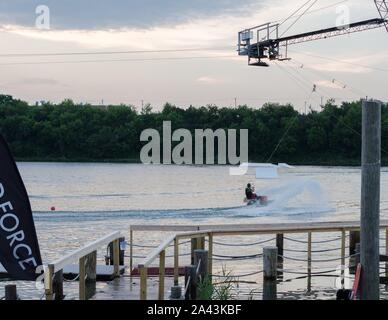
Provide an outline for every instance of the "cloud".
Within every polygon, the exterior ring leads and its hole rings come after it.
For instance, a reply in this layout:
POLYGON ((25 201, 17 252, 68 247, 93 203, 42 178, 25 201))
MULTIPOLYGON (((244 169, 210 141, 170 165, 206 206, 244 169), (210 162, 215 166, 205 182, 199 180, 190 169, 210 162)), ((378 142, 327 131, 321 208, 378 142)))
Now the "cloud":
MULTIPOLYGON (((99 29, 128 27, 133 28, 147 28, 156 27, 162 25, 173 25, 194 19, 226 14, 237 14, 246 10, 255 3, 255 9, 260 8, 260 3, 265 2, 262 0, 244 0, 240 1, 230 0, 161 0, 117 0, 113 1, 101 0, 68 0, 64 1, 52 0, 47 0, 43 3, 50 8, 50 18, 52 27, 56 29, 99 29)), ((33 27, 37 16, 35 10, 37 6, 43 4, 41 0, 2 0, 0 3, 0 18, 1 24, 14 24, 29 27, 33 27)))
POLYGON ((352 73, 358 74, 367 73, 371 72, 371 70, 367 68, 346 63, 347 62, 328 62, 330 63, 325 63, 310 65, 309 67, 312 69, 319 71, 333 72, 352 73))
POLYGON ((66 87, 68 86, 59 81, 54 79, 48 78, 25 78, 20 80, 3 84, 1 85, 6 86, 12 86, 10 87, 17 86, 15 87, 22 86, 55 86, 66 87))
POLYGON ((360 53, 356 58, 352 58, 346 57, 347 58, 337 57, 321 57, 317 55, 306 53, 306 55, 314 58, 314 63, 307 63, 306 66, 317 71, 334 72, 351 73, 360 74, 373 72, 374 66, 378 67, 382 63, 386 62, 388 57, 388 53, 384 52, 373 54, 364 54, 360 53), (326 62, 317 63, 317 61, 324 61, 326 62))
POLYGON ((346 88, 346 86, 335 81, 321 80, 313 82, 319 87, 324 87, 332 89, 342 90, 346 88))
POLYGON ((223 79, 209 76, 200 76, 196 81, 201 83, 208 84, 215 84, 224 82, 224 80, 223 79))

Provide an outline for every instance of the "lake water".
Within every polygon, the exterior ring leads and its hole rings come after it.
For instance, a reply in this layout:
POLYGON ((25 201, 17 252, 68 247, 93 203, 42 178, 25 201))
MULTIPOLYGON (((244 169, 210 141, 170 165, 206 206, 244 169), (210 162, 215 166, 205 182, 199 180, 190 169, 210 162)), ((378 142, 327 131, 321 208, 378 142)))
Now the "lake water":
MULTIPOLYGON (((30 196, 43 259, 47 262, 112 231, 119 230, 129 239, 129 226, 135 224, 227 224, 310 221, 342 221, 359 219, 360 207, 360 169, 344 167, 297 167, 282 173, 278 180, 257 180, 252 176, 230 176, 227 166, 150 166, 135 164, 22 163, 18 165, 30 196), (267 195, 272 201, 268 207, 246 207, 243 202, 245 184, 253 182, 258 193, 267 195), (57 211, 51 212, 50 207, 55 207, 57 211)), ((215 266, 216 271, 227 267, 236 274, 242 274, 257 270, 259 261, 224 261, 220 260, 215 266)), ((382 168, 381 216, 388 219, 388 168, 382 168)), ((228 248, 220 245, 215 253, 220 255, 255 254, 262 249, 252 246, 228 248)), ((135 242, 150 245, 157 245, 166 234, 139 232, 135 234, 135 242)), ((313 277, 313 288, 321 292, 328 290, 327 296, 332 297, 333 278, 326 279, 313 277)), ((306 280, 297 279, 280 285, 280 291, 292 290, 304 296, 306 280)), ((25 298, 40 297, 44 290, 36 289, 33 283, 20 287, 21 296, 25 298)), ((245 243, 268 238, 268 237, 244 237, 224 239, 219 241, 245 243)), ((259 285, 238 287, 242 294, 259 290, 259 285)), ((288 262, 287 269, 305 268, 305 262, 288 262)), ((327 263, 316 267, 320 269, 335 269, 338 263, 327 263)), ((135 254, 140 257, 148 253, 150 249, 138 248, 135 254)), ((332 251, 316 257, 338 257, 339 252, 332 251)), ((306 249, 302 243, 288 243, 293 248, 306 249)), ((330 242, 329 247, 335 249, 340 243, 330 242)), ((253 276, 247 279, 259 283, 258 276, 253 276)), ((74 284, 69 284, 69 292, 75 292, 74 284)), ((316 293, 318 297, 325 298, 324 294, 316 293)), ((98 258, 103 261, 103 251, 98 258)), ((305 235, 297 238, 303 240, 305 235)), ((338 235, 330 235, 335 239, 338 235)))

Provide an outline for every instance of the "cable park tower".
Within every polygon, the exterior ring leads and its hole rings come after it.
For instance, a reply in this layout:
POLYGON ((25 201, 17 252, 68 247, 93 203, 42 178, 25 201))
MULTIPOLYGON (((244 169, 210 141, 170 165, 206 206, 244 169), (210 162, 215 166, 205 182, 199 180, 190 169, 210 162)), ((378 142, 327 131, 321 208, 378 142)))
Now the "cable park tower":
POLYGON ((248 65, 266 67, 270 65, 266 62, 275 60, 279 61, 290 60, 288 53, 288 46, 295 44, 334 37, 383 27, 388 31, 388 6, 386 0, 374 0, 377 9, 380 17, 367 20, 351 23, 347 25, 339 26, 288 36, 283 36, 318 0, 312 1, 308 1, 281 23, 267 23, 238 32, 238 54, 242 56, 248 56, 248 65), (292 18, 296 18, 294 22, 283 33, 279 35, 279 27, 292 18), (305 9, 300 15, 296 16, 303 8, 305 9))

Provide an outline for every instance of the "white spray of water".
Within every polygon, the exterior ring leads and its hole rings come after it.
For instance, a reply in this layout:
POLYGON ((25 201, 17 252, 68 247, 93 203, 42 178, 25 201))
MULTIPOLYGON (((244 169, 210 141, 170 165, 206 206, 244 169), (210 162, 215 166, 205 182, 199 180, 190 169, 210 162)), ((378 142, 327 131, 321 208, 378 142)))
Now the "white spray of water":
POLYGON ((329 202, 325 192, 318 181, 310 178, 294 178, 293 180, 289 180, 278 185, 257 190, 258 194, 268 196, 270 203, 266 206, 262 207, 258 206, 247 206, 243 213, 247 214, 265 214, 272 213, 288 215, 291 214, 314 214, 332 211, 329 205, 329 202))

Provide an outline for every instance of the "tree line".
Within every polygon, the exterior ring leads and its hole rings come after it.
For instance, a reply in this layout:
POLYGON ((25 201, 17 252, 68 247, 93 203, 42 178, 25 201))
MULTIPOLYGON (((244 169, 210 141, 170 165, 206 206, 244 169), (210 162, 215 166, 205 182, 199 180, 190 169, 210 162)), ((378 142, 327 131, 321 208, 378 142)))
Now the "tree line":
MULTIPOLYGON (((297 164, 348 165, 360 165, 361 147, 361 101, 345 102, 338 105, 331 99, 318 111, 312 110, 307 114, 299 114, 291 104, 266 103, 259 109, 244 105, 233 108, 210 106, 182 108, 166 103, 161 111, 154 111, 150 105, 146 105, 138 112, 134 106, 123 105, 96 106, 88 104, 77 104, 70 100, 65 100, 59 104, 47 103, 32 105, 8 95, 0 95, 0 132, 8 142, 15 157, 19 160, 64 161, 139 161, 139 153, 145 142, 140 142, 140 135, 143 130, 149 128, 157 129, 161 134, 163 121, 171 121, 173 130, 183 128, 191 130, 198 129, 249 129, 249 161, 267 162, 269 158, 272 162, 285 162, 297 164)), ((382 155, 384 162, 388 164, 388 105, 384 104, 382 110, 382 155)))

